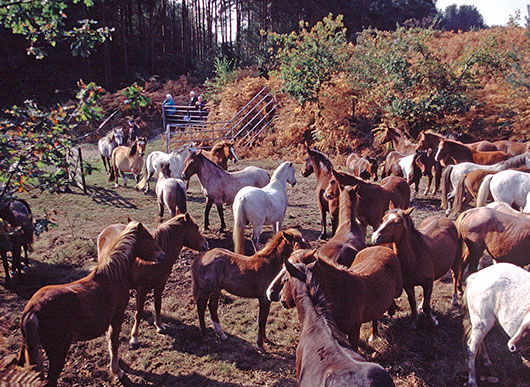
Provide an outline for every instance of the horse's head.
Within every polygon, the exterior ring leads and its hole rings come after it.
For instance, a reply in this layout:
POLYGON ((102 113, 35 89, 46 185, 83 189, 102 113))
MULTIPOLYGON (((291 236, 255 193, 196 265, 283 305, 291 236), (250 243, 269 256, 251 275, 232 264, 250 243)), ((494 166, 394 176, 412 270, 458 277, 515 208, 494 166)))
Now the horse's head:
POLYGON ((335 177, 332 177, 329 181, 327 186, 324 192, 324 198, 327 200, 333 200, 338 198, 339 196, 339 188, 340 184, 339 183, 335 177))
POLYGON ((200 231, 198 225, 194 221, 191 216, 187 211, 184 215, 179 215, 179 217, 182 217, 182 224, 184 227, 183 233, 184 237, 183 244, 187 247, 200 252, 204 252, 208 250, 209 246, 208 242, 205 238, 200 231))
POLYGON ((447 145, 445 144, 449 143, 444 139, 441 139, 439 142, 438 146, 434 159, 438 162, 447 156, 447 145))
POLYGON ((143 136, 142 136, 137 139, 137 149, 141 157, 144 157, 147 143, 147 137, 143 136))
POLYGON ((303 165, 301 170, 301 174, 303 177, 307 177, 311 175, 314 171, 310 156, 307 156, 304 161, 304 165, 303 165))
POLYGON ((166 178, 170 178, 171 176, 171 171, 170 164, 168 163, 161 163, 160 166, 159 177, 162 176, 166 178))
POLYGON ((369 164, 369 171, 371 176, 374 181, 377 181, 378 175, 378 163, 377 159, 373 158, 369 156, 367 156, 365 157, 369 164))
POLYGON ((200 165, 202 162, 202 151, 194 152, 190 151, 185 161, 184 168, 182 174, 182 180, 189 180, 194 174, 198 173, 200 165))
POLYGON ((0 200, 0 218, 7 222, 8 223, 12 226, 16 226, 17 224, 17 220, 15 215, 12 210, 10 205, 11 201, 9 199, 7 200, 0 200))
POLYGON ((123 143, 123 136, 124 138, 123 127, 113 128, 113 133, 114 139, 118 146, 121 146, 123 143))
POLYGON ((414 209, 414 206, 405 210, 393 208, 393 204, 391 201, 391 209, 387 212, 383 218, 381 226, 376 230, 372 236, 372 243, 379 244, 398 242, 401 240, 402 236, 405 232, 411 232, 414 228, 413 222, 410 215, 414 209))
POLYGON ((224 150, 225 156, 227 159, 231 159, 234 163, 237 163, 238 161, 237 155, 236 155, 234 147, 234 141, 226 141, 224 145, 224 150))
POLYGON ((416 150, 413 162, 419 168, 422 173, 423 174, 427 173, 428 169, 432 166, 431 164, 432 162, 430 158, 432 154, 432 149, 430 148, 427 150, 416 150))
POLYGON ((135 229, 134 230, 135 234, 137 243, 135 245, 134 256, 139 258, 145 261, 154 261, 155 263, 159 263, 165 259, 165 253, 160 247, 146 228, 139 222, 131 221, 126 228, 126 231, 128 227, 135 229))
POLYGON ((352 186, 348 185, 343 188, 340 185, 340 202, 339 207, 340 209, 345 208, 349 208, 353 214, 357 214, 358 204, 359 204, 358 185, 352 186))
POLYGON ((296 185, 295 169, 292 163, 293 162, 284 162, 280 161, 279 173, 285 174, 286 178, 286 182, 287 182, 292 186, 296 185))

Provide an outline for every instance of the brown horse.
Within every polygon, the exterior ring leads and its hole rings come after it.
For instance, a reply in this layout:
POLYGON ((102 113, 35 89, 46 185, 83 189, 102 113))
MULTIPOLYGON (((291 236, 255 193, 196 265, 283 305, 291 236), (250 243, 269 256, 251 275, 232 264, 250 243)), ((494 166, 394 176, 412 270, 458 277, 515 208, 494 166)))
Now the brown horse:
POLYGON ((331 316, 331 311, 324 293, 310 270, 304 265, 300 265, 300 269, 294 266, 287 259, 285 265, 290 275, 288 287, 292 294, 281 297, 294 303, 287 306, 297 308, 300 325, 300 338, 296 352, 296 366, 299 386, 357 386, 361 387, 370 386, 376 387, 394 386, 392 379, 385 369, 377 364, 368 362, 350 347, 343 332, 339 328, 331 316))
POLYGON ((399 208, 407 208, 410 204, 410 188, 406 181, 402 178, 394 176, 385 177, 379 184, 365 181, 344 173, 332 170, 332 174, 333 178, 329 181, 326 191, 327 197, 334 198, 329 203, 330 210, 336 214, 338 210, 339 184, 344 186, 349 185, 357 185, 359 198, 358 212, 357 216, 365 235, 367 225, 373 226, 374 231, 381 224, 381 220, 389 206, 390 200, 399 208))
POLYGON ((258 299, 259 303, 258 331, 256 343, 259 348, 263 349, 264 341, 268 341, 266 336, 265 327, 271 303, 266 298, 265 291, 270 283, 282 268, 283 262, 294 250, 310 247, 298 230, 290 229, 278 233, 268 242, 264 248, 250 257, 231 252, 221 248, 215 248, 196 258, 191 265, 193 285, 193 297, 197 306, 201 335, 206 336, 206 329, 204 317, 206 308, 208 306, 216 334, 223 340, 228 339, 221 327, 217 313, 219 297, 222 289, 241 297, 258 299))
MULTIPOLYGON (((334 319, 341 331, 345 333, 352 348, 357 351, 361 324, 365 322, 373 322, 371 335, 369 341, 373 340, 376 335, 377 324, 376 320, 392 306, 395 298, 399 296, 403 291, 401 268, 398 257, 389 248, 380 246, 366 247, 359 252, 350 268, 335 265, 324 259, 318 259, 308 266, 328 301, 334 319)), ((289 283, 283 278, 276 277, 267 290, 267 296, 270 301, 278 301, 281 294, 288 299, 282 298, 283 306, 294 306, 294 301, 287 298, 293 293, 289 290, 289 283)))
POLYGON ((516 216, 488 207, 482 207, 464 211, 457 219, 456 224, 459 236, 463 244, 463 269, 469 265, 469 272, 472 273, 476 271, 481 257, 485 249, 496 262, 507 262, 522 266, 530 264, 530 223, 527 215, 516 216))
POLYGON ((238 159, 235 153, 234 146, 234 141, 223 140, 218 142, 214 144, 210 151, 204 151, 204 155, 211 160, 216 164, 226 171, 228 170, 228 161, 229 159, 236 163, 237 163, 238 159))
POLYGON ((498 140, 493 143, 499 151, 502 151, 509 154, 511 156, 522 154, 528 151, 529 142, 520 142, 505 140, 498 140))
POLYGON ((315 173, 317 181, 315 189, 317 201, 321 216, 321 232, 319 236, 320 239, 324 239, 327 237, 326 226, 327 226, 326 217, 327 212, 330 212, 330 215, 332 227, 332 235, 334 235, 338 225, 338 219, 337 214, 331 213, 328 202, 324 195, 324 193, 331 177, 331 172, 333 169, 331 162, 322 152, 307 147, 306 149, 308 154, 302 167, 301 172, 302 176, 307 177, 314 173, 315 173))
POLYGON ((96 338, 107 332, 109 346, 111 371, 115 377, 122 378, 123 372, 119 366, 118 348, 119 344, 119 335, 129 297, 129 284, 132 268, 138 258, 157 262, 164 259, 165 255, 146 229, 139 222, 130 222, 115 243, 111 252, 85 277, 72 283, 46 286, 36 292, 25 307, 20 321, 23 339, 23 343, 18 358, 18 365, 35 365, 42 370, 41 346, 45 351, 49 361, 49 369, 47 379, 48 385, 55 385, 63 368, 68 350, 73 341, 84 341, 96 338))
POLYGON ((442 163, 444 166, 453 162, 449 158, 445 158, 440 162, 434 160, 434 156, 436 151, 438 147, 439 141, 445 137, 435 133, 422 131, 418 138, 418 143, 416 148, 417 152, 419 150, 430 151, 429 155, 430 161, 432 165, 431 169, 434 168, 434 175, 435 183, 432 192, 433 196, 437 192, 440 186, 441 179, 442 175, 442 163))
MULTIPOLYGON (((184 215, 177 215, 157 227, 153 233, 154 239, 166 254, 166 258, 160 265, 134 265, 132 269, 132 288, 136 289, 136 307, 135 322, 131 332, 131 338, 129 342, 131 348, 137 348, 139 344, 138 333, 143 314, 146 297, 150 290, 154 289, 155 318, 154 323, 159 334, 166 329, 161 319, 162 295, 174 264, 178 257, 183 246, 199 251, 208 251, 208 243, 200 232, 198 227, 187 211, 184 215)), ((115 224, 105 228, 97 237, 98 261, 108 255, 120 234, 127 226, 123 224, 115 224)))
POLYGON ((338 186, 340 191, 339 198, 339 224, 336 232, 334 236, 317 250, 316 257, 323 257, 335 263, 348 267, 351 265, 357 253, 365 247, 365 235, 357 221, 357 211, 359 200, 357 192, 358 192, 357 186, 353 187, 349 186, 343 187, 338 186))
POLYGON ((0 201, 0 218, 7 222, 13 229, 18 229, 17 233, 20 238, 20 244, 24 251, 25 259, 25 265, 28 266, 28 255, 31 250, 34 239, 34 229, 32 213, 31 209, 27 201, 18 198, 14 198, 7 201, 0 201))
POLYGON ((371 178, 375 181, 377 181, 377 173, 378 167, 377 160, 369 156, 361 157, 355 153, 351 153, 348 157, 346 163, 349 172, 355 176, 368 180, 371 178))
POLYGON ((458 184, 454 191, 455 192, 453 202, 451 216, 457 216, 461 212, 462 208, 468 205, 472 200, 476 200, 478 191, 485 176, 497 173, 497 171, 493 170, 476 169, 464 175, 462 179, 460 179, 458 184))
POLYGON ((423 289, 423 297, 422 308, 431 323, 436 326, 438 322, 431 312, 430 302, 433 286, 433 281, 441 277, 451 268, 453 276, 453 305, 457 305, 457 287, 461 292, 461 282, 459 276, 462 264, 461 248, 457 230, 453 222, 444 217, 438 216, 427 217, 416 229, 410 215, 414 208, 410 208, 406 210, 396 209, 389 210, 383 220, 383 224, 372 234, 372 242, 377 244, 392 243, 394 251, 400 259, 403 278, 403 286, 408 298, 413 318, 413 326, 415 327, 418 318, 414 287, 420 285, 423 289))
POLYGON ((402 133, 395 129, 389 127, 385 129, 383 136, 379 139, 381 144, 388 142, 392 142, 393 148, 397 151, 405 155, 414 153, 417 145, 412 142, 402 133))
POLYGON ((399 166, 399 161, 407 156, 401 152, 395 151, 390 151, 387 155, 385 159, 384 167, 382 177, 386 177, 392 174, 396 176, 403 177, 403 171, 400 165, 399 166))
POLYGON ((435 160, 439 161, 448 156, 456 163, 467 162, 471 162, 482 165, 491 165, 508 159, 510 155, 504 152, 498 151, 478 151, 465 144, 459 142, 446 139, 443 139, 439 142, 437 151, 435 155, 435 160))
POLYGON ((144 162, 145 149, 147 142, 147 137, 138 137, 130 147, 126 146, 118 146, 112 151, 111 160, 111 170, 109 178, 109 182, 115 181, 115 188, 119 187, 118 180, 118 173, 120 173, 124 182, 124 186, 127 186, 127 179, 124 172, 132 172, 137 184, 139 183, 144 162))
POLYGON ((22 274, 21 262, 22 240, 22 233, 20 227, 12 228, 2 219, 0 219, 0 253, 5 273, 5 283, 6 287, 10 287, 11 281, 8 257, 7 253, 11 251, 11 269, 13 273, 19 276, 22 274))

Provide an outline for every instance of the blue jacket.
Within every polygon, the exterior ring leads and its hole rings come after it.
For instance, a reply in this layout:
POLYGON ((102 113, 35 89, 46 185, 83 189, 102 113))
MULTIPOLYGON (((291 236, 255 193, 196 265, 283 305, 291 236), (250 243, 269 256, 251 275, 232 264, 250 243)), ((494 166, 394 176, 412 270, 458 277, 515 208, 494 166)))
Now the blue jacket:
POLYGON ((176 114, 176 108, 175 108, 171 106, 175 106, 175 103, 173 99, 166 99, 165 101, 164 99, 163 105, 165 108, 166 115, 167 114, 172 115, 176 114))

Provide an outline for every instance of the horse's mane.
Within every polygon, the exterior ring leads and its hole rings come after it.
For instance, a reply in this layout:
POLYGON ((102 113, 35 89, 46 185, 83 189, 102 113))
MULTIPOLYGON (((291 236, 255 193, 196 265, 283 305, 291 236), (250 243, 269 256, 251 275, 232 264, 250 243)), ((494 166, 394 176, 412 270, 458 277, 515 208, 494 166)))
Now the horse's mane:
POLYGON ((220 170, 224 173, 227 173, 224 169, 219 166, 214 162, 202 153, 197 154, 200 156, 201 156, 202 160, 205 161, 209 163, 216 168, 220 170))
POLYGON ((128 156, 130 157, 135 155, 137 151, 137 148, 138 140, 135 140, 134 142, 129 149, 128 156))
POLYGON ((180 226, 185 222, 185 214, 180 214, 176 216, 159 225, 153 232, 153 236, 154 238, 162 249, 162 250, 166 251, 166 247, 173 243, 174 243, 174 237, 175 229, 180 226))
POLYGON ((96 274, 105 274, 116 280, 122 280, 129 270, 129 259, 132 253, 134 246, 137 241, 137 237, 136 230, 139 222, 133 221, 128 223, 124 230, 120 234, 116 240, 109 254, 103 257, 98 263, 98 265, 95 269, 96 274))
MULTIPOLYGON (((262 249, 258 251, 255 255, 266 256, 270 256, 278 247, 284 238, 282 232, 278 232, 272 237, 262 249)), ((283 232, 287 233, 295 237, 302 238, 302 234, 296 229, 291 228, 283 231, 283 232)))
MULTIPOLYGON (((339 202, 339 220, 344 219, 349 219, 353 221, 351 215, 351 210, 354 205, 352 202, 350 195, 351 189, 351 186, 346 186, 340 191, 339 202), (348 190, 347 187, 350 187, 348 190)), ((355 212, 357 212, 357 208, 355 208, 355 212)))
POLYGON ((526 164, 526 157, 530 157, 527 153, 517 155, 510 158, 504 161, 500 162, 500 166, 504 167, 506 169, 512 168, 516 168, 526 164))
POLYGON ((177 148, 177 149, 171 152, 172 153, 176 155, 179 155, 184 152, 189 150, 190 146, 194 146, 196 144, 192 143, 187 143, 189 144, 186 144, 177 148))
POLYGON ((315 149, 311 149, 311 153, 312 152, 318 155, 318 162, 322 164, 325 168, 327 168, 330 173, 332 169, 333 168, 330 160, 321 152, 315 149))
POLYGON ((224 148, 227 143, 227 141, 219 141, 214 144, 210 151, 210 154, 212 154, 218 151, 223 148, 224 148))

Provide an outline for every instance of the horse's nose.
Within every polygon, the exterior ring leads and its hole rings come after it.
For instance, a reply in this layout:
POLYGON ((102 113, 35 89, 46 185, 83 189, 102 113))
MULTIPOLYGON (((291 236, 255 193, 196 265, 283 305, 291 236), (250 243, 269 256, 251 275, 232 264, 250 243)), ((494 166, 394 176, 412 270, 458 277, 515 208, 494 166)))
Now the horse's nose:
POLYGON ((159 263, 165 260, 166 258, 166 256, 164 252, 161 252, 155 256, 155 263, 159 263))
POLYGON ((145 153, 146 152, 140 152, 140 156, 143 157, 144 157, 145 153))

